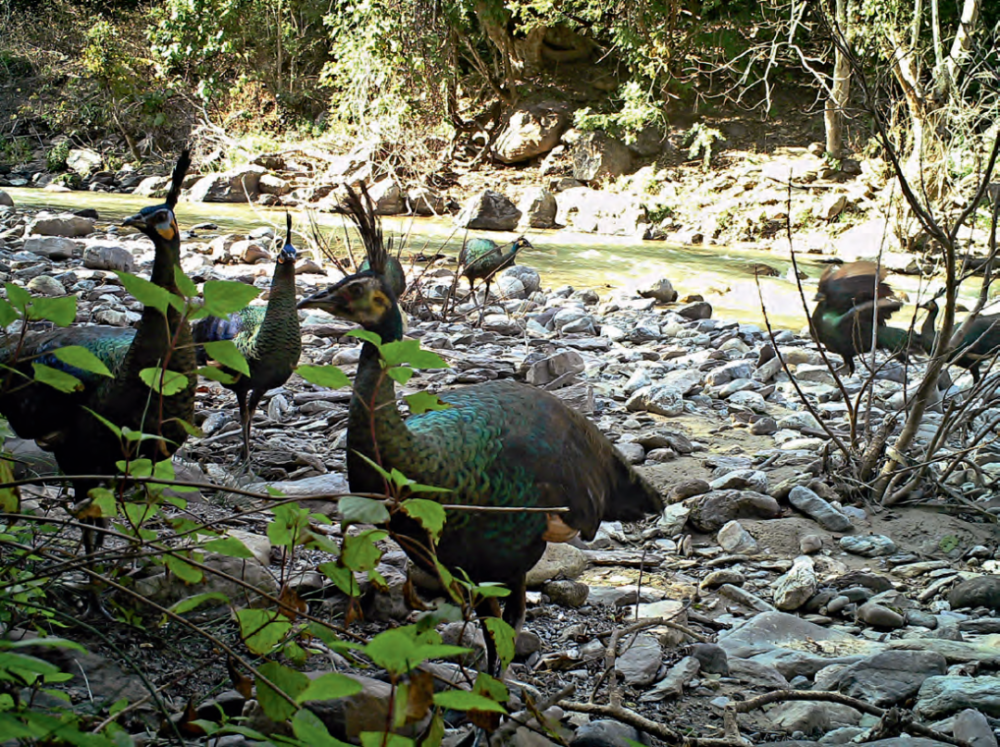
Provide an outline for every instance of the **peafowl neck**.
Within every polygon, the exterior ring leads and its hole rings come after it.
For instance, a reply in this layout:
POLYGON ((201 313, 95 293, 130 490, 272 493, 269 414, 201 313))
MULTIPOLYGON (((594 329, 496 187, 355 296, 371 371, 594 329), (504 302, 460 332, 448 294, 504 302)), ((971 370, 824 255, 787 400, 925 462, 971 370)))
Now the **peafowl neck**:
MULTIPOLYGON (((366 341, 363 345, 350 406, 348 428, 348 472, 351 489, 360 492, 381 492, 385 489, 382 477, 356 454, 359 453, 388 468, 386 449, 396 453, 407 449, 412 437, 396 404, 393 380, 385 372, 381 365, 379 352, 376 346, 366 341)), ((395 304, 383 323, 367 328, 379 335, 383 343, 401 340, 403 330, 402 319, 398 308, 395 304)))
POLYGON ((295 270, 293 261, 276 262, 269 298, 259 332, 256 337, 252 356, 267 355, 269 364, 290 370, 298 361, 301 350, 301 338, 299 327, 295 293, 295 270))
MULTIPOLYGON (((172 305, 167 308, 165 319, 163 312, 151 306, 145 305, 125 366, 136 373, 143 368, 155 367, 166 358, 168 351, 174 349, 167 367, 173 370, 183 370, 175 364, 175 358, 191 357, 185 352, 191 350, 190 328, 186 323, 178 336, 178 327, 181 322, 181 314, 172 305)), ((175 235, 175 240, 168 242, 156 241, 151 282, 174 294, 179 294, 174 270, 179 266, 179 237, 175 235)))

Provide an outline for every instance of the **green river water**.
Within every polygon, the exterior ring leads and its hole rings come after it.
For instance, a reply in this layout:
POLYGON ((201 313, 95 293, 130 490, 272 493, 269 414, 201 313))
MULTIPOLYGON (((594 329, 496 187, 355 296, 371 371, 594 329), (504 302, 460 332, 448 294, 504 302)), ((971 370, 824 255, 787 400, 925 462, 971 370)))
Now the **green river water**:
MULTIPOLYGON (((569 284, 579 289, 592 288, 605 297, 609 289, 631 291, 662 277, 668 278, 682 297, 698 293, 713 305, 717 318, 760 324, 764 321, 757 284, 749 265, 759 261, 781 272, 779 277, 760 277, 760 288, 772 326, 800 331, 807 325, 797 286, 790 278, 791 261, 786 253, 738 251, 721 246, 701 248, 561 231, 531 230, 525 234, 535 247, 519 254, 519 262, 537 268, 547 289, 569 284)), ((78 192, 57 193, 25 188, 5 188, 17 205, 63 209, 95 208, 103 221, 117 221, 152 203, 150 199, 128 195, 78 192)), ((404 234, 403 264, 411 253, 458 255, 466 231, 454 227, 449 218, 384 217, 383 224, 387 235, 404 234)), ((261 208, 244 204, 180 203, 176 212, 182 230, 207 221, 217 224, 221 232, 245 231, 269 224, 284 233, 284 210, 261 208)), ((810 277, 802 283, 810 304, 823 266, 814 258, 798 257, 799 267, 810 277)), ((345 218, 340 214, 312 213, 320 227, 343 239, 345 218)), ((917 278, 892 277, 893 286, 911 293, 917 288, 917 278)), ((308 233, 309 220, 304 211, 293 209, 294 229, 308 233)), ((477 231, 470 235, 490 237, 499 242, 511 241, 516 234, 477 231)))

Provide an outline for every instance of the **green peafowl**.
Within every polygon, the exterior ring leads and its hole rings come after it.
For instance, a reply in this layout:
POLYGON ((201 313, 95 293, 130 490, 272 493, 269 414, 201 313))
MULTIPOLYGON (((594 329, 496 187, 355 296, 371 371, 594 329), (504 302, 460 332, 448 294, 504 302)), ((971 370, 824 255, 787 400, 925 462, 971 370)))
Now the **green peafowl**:
MULTIPOLYGON (((956 348, 957 357, 953 361, 956 365, 969 371, 975 384, 981 380, 980 365, 1000 350, 1000 314, 978 316, 973 322, 968 331, 962 338, 956 348)), ((923 324, 921 336, 921 346, 928 355, 932 352, 936 336, 935 325, 939 310, 936 300, 943 292, 921 305, 928 312, 923 324)))
MULTIPOLYGON (((301 352, 301 333, 296 301, 295 272, 296 250, 292 243, 291 216, 286 214, 286 241, 278 256, 274 270, 268 303, 264 306, 250 306, 224 318, 210 316, 196 321, 192 326, 193 340, 198 344, 228 340, 232 340, 247 360, 250 375, 246 376, 229 369, 224 370, 236 380, 223 385, 236 393, 242 430, 244 459, 249 457, 251 423, 258 404, 267 391, 282 386, 289 378, 298 362, 301 352)), ((198 353, 200 362, 207 361, 207 354, 200 347, 198 353)))
POLYGON ((460 272, 470 283, 470 295, 474 294, 474 282, 481 279, 485 281, 485 296, 480 311, 479 323, 489 302, 489 290, 494 276, 502 270, 515 264, 518 251, 525 248, 533 248, 529 241, 522 236, 509 244, 499 245, 490 239, 482 238, 474 238, 467 241, 463 246, 458 259, 460 272))
MULTIPOLYGON (((173 306, 167 306, 167 313, 146 305, 135 329, 101 326, 71 327, 28 336, 19 346, 16 342, 0 351, 0 361, 7 370, 0 396, 0 410, 19 437, 33 439, 43 448, 53 452, 60 468, 68 475, 106 475, 109 479, 118 473, 116 463, 124 458, 124 448, 119 437, 94 414, 117 426, 161 437, 139 441, 137 456, 158 460, 170 457, 187 438, 185 424, 194 421, 195 359, 189 326, 173 306), (111 378, 79 369, 56 358, 53 351, 68 346, 82 346, 99 358, 111 372, 111 378), (140 377, 141 370, 162 367, 188 378, 181 391, 161 398, 140 377), (81 382, 81 389, 65 394, 33 379, 33 362, 71 373, 81 382)), ((179 294, 175 273, 180 271, 180 234, 174 213, 190 158, 186 149, 176 163, 165 204, 148 207, 123 222, 151 238, 155 249, 151 282, 172 293, 179 294)), ((100 479, 74 480, 76 498, 81 501, 100 479)), ((85 530, 83 539, 89 555, 99 548, 104 537, 85 530)), ((104 519, 86 519, 88 523, 103 527, 104 519)))
MULTIPOLYGON (((363 343, 348 419, 348 474, 351 491, 384 493, 387 485, 366 458, 418 482, 452 492, 418 494, 446 503, 488 507, 567 508, 567 513, 513 513, 450 512, 437 546, 437 556, 448 569, 462 568, 474 582, 502 582, 510 588, 502 619, 519 630, 525 614, 525 576, 544 553, 547 541, 568 541, 578 534, 592 540, 602 520, 638 520, 663 508, 662 499, 620 454, 594 424, 548 392, 504 379, 462 388, 439 396, 450 407, 404 418, 397 406, 393 380, 383 372, 377 347, 363 343)), ((350 276, 299 303, 299 308, 320 308, 378 334, 384 343, 402 339, 402 319, 392 288, 382 273, 386 254, 379 235, 365 227, 374 224, 372 203, 351 202, 352 216, 363 232, 371 269, 350 276)), ((417 523, 398 510, 393 512, 389 526, 412 561, 434 573, 428 536, 417 523)), ((489 672, 498 672, 496 649, 491 637, 486 635, 489 672)), ((478 615, 499 616, 496 601, 479 606, 478 615)))
POLYGON ((909 330, 888 326, 886 322, 903 304, 892 296, 894 291, 884 281, 887 272, 868 261, 859 261, 828 268, 821 277, 816 298, 818 302, 811 317, 814 338, 832 352, 841 355, 850 374, 855 372, 854 357, 871 350, 873 325, 875 329, 875 346, 899 354, 916 347, 916 341, 911 342, 909 330))

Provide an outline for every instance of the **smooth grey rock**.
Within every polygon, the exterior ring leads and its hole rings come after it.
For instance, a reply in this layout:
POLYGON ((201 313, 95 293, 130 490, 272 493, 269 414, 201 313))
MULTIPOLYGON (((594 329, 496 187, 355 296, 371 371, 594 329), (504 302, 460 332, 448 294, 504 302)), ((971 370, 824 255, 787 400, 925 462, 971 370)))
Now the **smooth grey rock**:
POLYGON ((752 535, 735 519, 726 523, 718 532, 716 540, 724 551, 732 553, 755 554, 758 550, 758 544, 752 535))
POLYGON ((83 264, 86 268, 112 271, 117 270, 133 273, 136 265, 134 256, 129 250, 122 246, 114 244, 89 244, 83 251, 83 264))
POLYGON ((545 552, 540 560, 527 574, 527 587, 532 588, 539 587, 547 581, 558 578, 574 579, 580 576, 587 567, 587 558, 585 553, 577 548, 565 543, 548 543, 545 552))
POLYGON ((651 684, 654 680, 662 662, 662 647, 657 637, 649 633, 640 633, 629 648, 616 658, 615 669, 627 685, 641 687, 651 684))
POLYGON ((789 493, 788 497, 790 504, 812 518, 824 528, 833 532, 844 532, 849 531, 853 528, 849 519, 837 510, 827 501, 810 489, 803 486, 794 486, 789 493))
POLYGON ((953 728, 953 737, 966 742, 975 747, 997 747, 998 742, 989 722, 981 712, 970 708, 962 711, 954 717, 953 728))
POLYGON ((696 677, 700 670, 700 663, 698 659, 692 656, 686 656, 669 669, 665 677, 650 690, 640 696, 640 702, 655 702, 663 700, 669 697, 679 697, 683 694, 684 686, 696 677))
POLYGON ((775 581, 773 595, 775 608, 786 611, 794 611, 803 606, 816 592, 818 584, 812 559, 807 556, 799 556, 793 563, 792 567, 786 574, 775 581))
POLYGON ((663 278, 659 278, 643 288, 638 290, 638 294, 644 298, 651 298, 660 303, 671 303, 677 300, 678 294, 669 279, 663 278))
POLYGON ((864 537, 850 536, 842 537, 839 542, 840 547, 847 552, 865 557, 876 557, 890 555, 896 552, 896 545, 890 538, 880 535, 869 535, 864 537))
POLYGON ((628 194, 618 194, 582 187, 576 187, 560 192, 556 195, 557 211, 555 222, 557 226, 568 227, 581 232, 634 237, 641 232, 640 227, 645 224, 647 216, 645 208, 637 196, 628 194))
POLYGON ((814 735, 828 732, 835 728, 858 725, 862 716, 861 712, 848 706, 834 703, 811 701, 792 701, 775 705, 767 714, 768 718, 779 728, 789 733, 800 732, 807 735, 814 735))
POLYGON ((512 201, 505 196, 492 190, 484 190, 469 199, 455 220, 455 224, 460 227, 478 230, 513 231, 516 227, 521 217, 521 212, 512 201))
POLYGON ((209 174, 198 179, 188 192, 188 200, 192 202, 242 203, 255 200, 259 194, 259 179, 266 172, 262 167, 250 165, 224 173, 209 174))
POLYGON ((99 171, 103 163, 102 155, 91 149, 85 148, 74 148, 69 151, 66 160, 67 167, 81 176, 86 177, 93 172, 99 171))
POLYGON ((375 207, 375 212, 380 215, 397 215, 405 212, 406 207, 404 194, 398 182, 393 177, 387 177, 373 183, 368 190, 375 207))
POLYGON ((901 614, 882 605, 871 602, 867 602, 858 608, 857 615, 858 619, 873 627, 885 629, 897 629, 905 626, 905 618, 901 614))
POLYGON ((934 652, 910 651, 897 650, 881 652, 856 663, 841 668, 833 681, 823 680, 824 689, 835 689, 851 697, 857 698, 881 707, 889 707, 914 696, 928 677, 944 675, 947 669, 947 662, 944 656, 934 652))
POLYGON ((690 650, 691 656, 697 659, 700 665, 700 671, 728 676, 729 673, 728 658, 724 649, 716 644, 704 643, 696 643, 691 646, 690 650))
POLYGON ((511 164, 525 161, 548 152, 558 145, 562 134, 570 125, 570 107, 566 102, 549 100, 521 104, 511 112, 501 126, 492 148, 492 155, 502 163, 511 164))
POLYGON ((709 492, 691 501, 691 511, 689 520, 696 529, 705 532, 714 532, 730 521, 741 518, 774 518, 780 514, 780 507, 775 499, 763 494, 747 490, 725 490, 709 492))
POLYGON ((547 229, 554 227, 557 210, 557 203, 556 198, 549 190, 539 187, 533 187, 528 189, 522 197, 518 207, 522 214, 522 225, 530 228, 547 229))
POLYGON ((445 199, 438 193, 426 186, 417 186, 408 190, 406 194, 406 201, 410 211, 415 214, 425 216, 437 216, 443 214, 447 209, 445 199))
POLYGON ((729 657, 728 662, 728 675, 752 686, 768 689, 786 689, 790 687, 788 680, 775 668, 750 659, 729 657))
POLYGON ((603 132, 591 132, 583 135, 573 146, 572 152, 573 160, 573 177, 584 182, 608 177, 613 178, 629 173, 632 166, 632 156, 627 146, 623 143, 603 132))
POLYGON ((13 198, 6 192, 0 189, 0 207, 14 207, 14 203, 13 198))
POLYGON ((1000 575, 985 575, 961 582, 951 589, 948 596, 949 603, 953 609, 984 607, 993 610, 1000 610, 1000 575))
POLYGON ((921 718, 936 719, 967 708, 971 708, 995 717, 1000 716, 1000 676, 939 676, 926 679, 919 690, 914 711, 921 718))
MULTIPOLYGON (((632 747, 631 742, 642 742, 642 735, 632 726, 611 719, 600 719, 580 725, 570 743, 570 747, 632 747)), ((976 747, 986 747, 977 745, 976 747)))
POLYGON ((94 231, 94 220, 69 213, 55 215, 43 212, 28 222, 25 232, 26 237, 32 235, 70 238, 88 235, 94 231))
POLYGON ((541 589, 550 599, 553 603, 564 607, 577 608, 586 603, 589 593, 589 588, 586 584, 566 579, 562 579, 547 582, 541 589))
POLYGON ((526 373, 526 382, 536 386, 544 386, 561 377, 571 374, 579 374, 585 370, 585 363, 583 357, 575 351, 562 351, 532 365, 526 373))
POLYGON ((753 372, 754 368, 753 364, 749 361, 743 360, 737 360, 726 364, 709 372, 706 378, 706 386, 720 386, 738 379, 749 379, 753 372))
POLYGON ((631 412, 638 411, 644 411, 668 417, 675 417, 684 414, 684 405, 683 396, 673 387, 658 385, 651 385, 640 388, 631 395, 626 403, 626 409, 631 412))
POLYGON ((759 493, 768 493, 768 480, 766 472, 750 469, 743 469, 730 472, 710 482, 710 490, 742 489, 755 491, 759 493))

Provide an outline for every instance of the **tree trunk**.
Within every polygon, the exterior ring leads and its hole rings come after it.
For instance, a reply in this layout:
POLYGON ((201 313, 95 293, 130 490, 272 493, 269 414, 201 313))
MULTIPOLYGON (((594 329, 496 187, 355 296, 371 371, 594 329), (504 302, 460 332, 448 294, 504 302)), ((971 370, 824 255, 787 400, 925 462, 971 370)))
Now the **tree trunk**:
MULTIPOLYGON (((841 158, 845 155, 844 140, 844 112, 849 101, 851 68, 848 60, 840 46, 835 46, 835 61, 832 84, 825 106, 826 151, 832 158, 841 158)), ((847 0, 836 0, 836 18, 841 37, 847 42, 850 38, 848 26, 847 0)))

